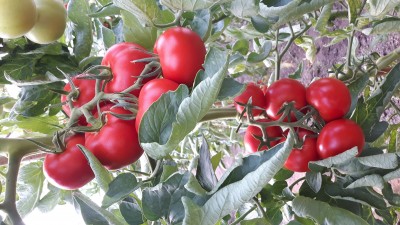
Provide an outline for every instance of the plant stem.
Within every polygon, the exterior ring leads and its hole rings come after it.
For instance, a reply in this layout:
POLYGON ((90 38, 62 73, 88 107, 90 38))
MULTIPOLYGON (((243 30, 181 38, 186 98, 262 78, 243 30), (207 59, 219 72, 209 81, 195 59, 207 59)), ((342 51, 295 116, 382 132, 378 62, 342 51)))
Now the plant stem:
POLYGON ((215 109, 210 109, 207 113, 200 121, 201 122, 206 122, 219 119, 235 119, 237 116, 237 112, 235 108, 213 108, 215 109))
POLYGON ((257 205, 255 205, 248 210, 248 211, 243 214, 233 222, 229 225, 234 225, 238 224, 246 218, 247 216, 248 215, 257 208, 257 205))
POLYGON ((264 218, 268 220, 268 217, 264 209, 256 197, 253 197, 253 200, 256 205, 261 212, 264 218))

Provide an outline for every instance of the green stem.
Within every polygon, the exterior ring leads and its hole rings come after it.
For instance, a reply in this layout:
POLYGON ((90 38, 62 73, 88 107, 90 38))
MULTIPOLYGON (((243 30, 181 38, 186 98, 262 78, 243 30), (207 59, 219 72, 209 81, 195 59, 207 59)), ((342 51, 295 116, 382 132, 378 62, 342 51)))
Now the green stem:
POLYGON ((400 59, 400 47, 398 47, 390 53, 385 56, 380 57, 376 62, 376 66, 378 71, 383 69, 387 67, 393 62, 396 60, 400 59))
POLYGON ((253 197, 253 200, 256 205, 263 216, 264 218, 268 220, 268 217, 264 209, 256 197, 253 197))
POLYGON ((215 109, 210 109, 207 113, 200 121, 201 122, 206 122, 214 120, 223 119, 235 119, 237 116, 237 112, 235 108, 213 108, 215 109))
POLYGON ((257 205, 255 205, 252 207, 246 212, 238 218, 233 222, 229 225, 234 225, 238 224, 242 221, 253 211, 257 208, 257 205))

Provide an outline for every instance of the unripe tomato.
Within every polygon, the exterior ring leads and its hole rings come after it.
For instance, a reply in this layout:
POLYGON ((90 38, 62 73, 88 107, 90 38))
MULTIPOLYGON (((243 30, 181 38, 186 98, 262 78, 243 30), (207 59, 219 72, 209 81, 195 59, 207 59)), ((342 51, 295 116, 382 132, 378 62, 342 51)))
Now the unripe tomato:
POLYGON ((308 103, 316 109, 319 113, 322 119, 327 122, 337 119, 343 118, 348 112, 350 108, 351 104, 351 95, 349 90, 345 84, 341 81, 337 79, 331 78, 323 78, 318 80, 317 80, 310 84, 306 91, 306 98, 308 103))
POLYGON ((34 26, 36 19, 37 15, 37 11, 36 6, 33 0, 0 0, 0 38, 16 38, 21 36, 28 32, 34 26))
MULTIPOLYGON (((267 90, 265 95, 267 104, 266 110, 268 117, 274 120, 278 120, 282 114, 278 114, 279 111, 285 103, 294 102, 294 106, 298 111, 307 105, 306 98, 306 89, 299 81, 292 79, 286 78, 277 81, 272 84, 267 90)), ((294 113, 291 113, 290 117, 292 122, 296 120, 294 113)), ((284 120, 287 121, 287 119, 284 120)))
POLYGON ((153 79, 144 85, 141 90, 139 95, 138 104, 138 111, 136 117, 136 128, 137 132, 139 130, 139 126, 144 113, 145 113, 152 104, 160 98, 162 94, 166 93, 169 91, 175 91, 179 86, 179 84, 173 81, 166 79, 153 79))
POLYGON ((66 146, 65 150, 61 153, 57 154, 47 154, 44 160, 43 168, 44 174, 49 182, 54 185, 62 189, 71 190, 77 189, 83 186, 92 180, 95 176, 90 166, 88 161, 84 155, 77 146, 78 144, 85 145, 85 136, 82 134, 76 134, 66 139, 66 146))
MULTIPOLYGON (((255 137, 262 137, 262 131, 259 127, 251 125, 247 127, 244 137, 244 144, 246 152, 253 153, 258 151, 258 148, 261 142, 255 137)), ((271 140, 269 144, 271 146, 263 145, 259 151, 266 150, 276 145, 281 142, 280 138, 282 137, 282 131, 281 127, 277 126, 271 126, 266 128, 266 132, 269 139, 271 140)), ((258 122, 266 122, 271 121, 268 119, 259 119, 258 122)))
POLYGON ((180 27, 176 27, 167 29, 157 40, 153 51, 159 55, 162 71, 164 78, 174 81, 180 84, 185 84, 190 87, 192 86, 197 73, 201 68, 205 60, 206 50, 204 42, 198 34, 188 28, 180 27))
POLYGON ((64 33, 66 26, 67 13, 62 1, 56 0, 36 0, 35 2, 37 6, 37 12, 38 16, 34 26, 29 32, 25 34, 28 39, 36 43, 43 44, 47 44, 55 41, 59 39, 64 33))
MULTIPOLYGON (((143 153, 143 150, 140 146, 137 133, 135 127, 135 120, 124 120, 117 118, 110 114, 106 114, 106 124, 97 132, 85 133, 86 140, 85 145, 107 169, 112 170, 120 169, 137 161, 143 153)), ((122 108, 117 107, 110 110, 116 114, 131 114, 131 112, 122 108)))
MULTIPOLYGON (((319 157, 317 150, 317 137, 310 136, 315 134, 309 130, 299 129, 298 133, 299 139, 304 141, 302 146, 300 149, 296 148, 292 149, 292 150, 288 158, 285 162, 284 167, 289 170, 296 172, 306 172, 310 171, 307 164, 311 161, 318 161, 319 157)), ((286 139, 282 139, 282 141, 284 140, 286 139)))
POLYGON ((354 121, 347 119, 340 119, 329 122, 322 129, 318 137, 317 142, 317 148, 319 156, 323 159, 337 155, 346 151, 354 147, 358 147, 358 155, 362 152, 365 142, 365 140, 362 128, 356 123, 354 121))
MULTIPOLYGON (((266 105, 266 101, 264 95, 264 94, 260 87, 259 87, 253 83, 249 83, 246 87, 244 91, 239 95, 234 98, 234 103, 235 107, 238 112, 238 113, 242 113, 245 108, 245 107, 238 104, 236 103, 247 104, 251 96, 252 100, 252 106, 256 106, 264 109, 252 109, 252 112, 253 116, 257 116, 261 114, 263 112, 266 105)), ((247 115, 247 113, 244 114, 247 115)))

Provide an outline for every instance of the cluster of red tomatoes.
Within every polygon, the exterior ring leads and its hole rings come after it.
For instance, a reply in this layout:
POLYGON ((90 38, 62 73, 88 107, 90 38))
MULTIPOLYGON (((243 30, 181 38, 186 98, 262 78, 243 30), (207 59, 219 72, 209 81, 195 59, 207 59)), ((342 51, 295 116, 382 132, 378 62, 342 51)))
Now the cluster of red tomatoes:
POLYGON ((43 44, 47 44, 57 40, 63 35, 66 25, 67 14, 62 1, 60 0, 17 0, 19 1, 11 0, 4 0, 1 2, 0 13, 0 38, 16 38, 24 35, 30 40, 36 43, 43 44))
MULTIPOLYGON (((138 98, 136 119, 124 119, 118 115, 134 116, 132 112, 122 107, 118 107, 107 101, 100 102, 100 112, 107 112, 104 125, 96 132, 77 133, 65 140, 66 146, 63 152, 59 154, 47 154, 44 163, 44 170, 48 180, 59 187, 66 189, 78 189, 93 179, 94 175, 85 157, 78 148, 77 143, 85 146, 107 169, 112 170, 120 169, 137 161, 142 156, 143 152, 138 140, 138 131, 141 119, 146 110, 164 93, 175 90, 182 84, 192 86, 197 72, 201 69, 205 59, 206 51, 205 45, 199 35, 187 28, 175 27, 167 30, 158 38, 154 48, 154 54, 148 52, 140 45, 126 42, 117 44, 108 49, 102 61, 102 65, 109 67, 113 77, 104 85, 104 93, 128 93, 138 98), (162 72, 162 78, 157 72, 157 68, 149 65, 155 61, 147 60, 153 58, 157 54, 162 72), (142 86, 136 84, 140 76, 142 76, 141 82, 142 86)), ((95 87, 97 81, 89 79, 80 79, 79 75, 72 78, 73 85, 79 92, 79 96, 71 98, 73 107, 77 108, 83 106, 94 99, 96 94, 95 87)), ((77 123, 81 126, 87 126, 86 116, 81 116, 77 123)), ((70 104, 63 104, 63 111, 70 116, 71 112, 70 104)), ((63 90, 69 92, 74 88, 68 83, 63 90)), ((97 107, 93 107, 91 114, 97 118, 97 107)), ((61 98, 62 102, 68 101, 67 96, 62 94, 61 98)))
MULTIPOLYGON (((309 171, 308 164, 311 161, 315 161, 337 155, 354 147, 358 147, 358 155, 362 151, 365 143, 363 131, 354 121, 344 118, 350 109, 351 103, 351 95, 347 86, 339 80, 332 78, 322 78, 311 83, 307 88, 301 83, 293 79, 285 78, 275 82, 269 87, 260 87, 253 83, 248 84, 243 92, 234 99, 236 108, 240 114, 243 110, 251 97, 251 110, 253 116, 265 115, 265 118, 257 119, 256 122, 263 122, 280 121, 282 125, 287 125, 294 124, 298 119, 294 111, 305 113, 309 107, 312 107, 319 113, 313 117, 323 119, 323 127, 317 134, 308 129, 298 127, 294 127, 302 146, 298 148, 294 148, 284 165, 287 169, 298 172, 304 172, 309 171), (291 103, 296 110, 291 110, 291 113, 286 116, 282 116, 283 111, 282 108, 286 103, 291 103)), ((267 150, 281 142, 285 141, 288 130, 284 131, 281 126, 269 126, 264 129, 267 137, 267 142, 263 141, 261 129, 255 125, 251 125, 247 127, 244 137, 245 148, 247 152, 256 152, 260 150, 267 150)))

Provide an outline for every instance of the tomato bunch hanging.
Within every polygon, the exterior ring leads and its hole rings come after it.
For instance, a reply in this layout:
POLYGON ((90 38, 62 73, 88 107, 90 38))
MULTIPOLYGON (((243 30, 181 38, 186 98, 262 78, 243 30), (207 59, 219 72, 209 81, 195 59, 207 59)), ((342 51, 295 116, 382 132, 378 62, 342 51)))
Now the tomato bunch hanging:
POLYGON ((285 140, 288 129, 283 132, 281 127, 291 128, 296 132, 297 138, 297 142, 289 157, 284 165, 287 169, 298 172, 304 172, 309 171, 308 163, 340 154, 354 147, 358 148, 358 156, 363 151, 365 141, 362 128, 353 121, 344 117, 349 113, 351 105, 351 95, 349 89, 342 81, 332 78, 322 78, 313 82, 307 87, 293 79, 285 78, 275 82, 266 89, 263 94, 263 88, 252 83, 248 84, 243 92, 238 96, 234 98, 236 109, 241 115, 246 116, 248 111, 251 111, 251 117, 264 117, 264 119, 254 119, 247 128, 244 137, 244 144, 246 152, 250 153, 262 150, 267 150, 272 147, 285 140), (297 123, 305 114, 309 113, 312 108, 315 112, 308 120, 301 124, 297 123), (261 129, 264 129, 264 136, 261 129), (317 128, 322 126, 322 130, 317 128))

